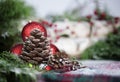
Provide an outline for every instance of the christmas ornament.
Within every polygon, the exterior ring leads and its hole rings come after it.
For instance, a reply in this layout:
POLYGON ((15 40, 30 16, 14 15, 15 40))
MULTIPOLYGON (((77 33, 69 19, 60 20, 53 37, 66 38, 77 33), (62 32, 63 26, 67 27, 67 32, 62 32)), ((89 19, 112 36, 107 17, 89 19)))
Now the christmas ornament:
POLYGON ((19 44, 14 46, 11 50, 11 52, 16 54, 20 57, 19 58, 26 62, 28 62, 30 67, 34 67, 34 66, 38 65, 41 70, 48 70, 46 71, 55 70, 59 70, 57 71, 62 72, 69 71, 79 69, 80 67, 79 63, 76 61, 74 61, 70 60, 69 56, 64 52, 60 52, 58 48, 53 44, 49 42, 47 38, 46 35, 47 37, 46 29, 39 24, 40 23, 35 22, 31 22, 24 26, 24 27, 22 31, 23 44, 19 44))
POLYGON ((59 52, 59 50, 55 45, 51 43, 50 45, 51 53, 52 54, 54 55, 56 52, 59 52))
POLYGON ((29 37, 30 36, 30 32, 35 28, 39 29, 40 31, 44 33, 44 36, 47 36, 47 34, 46 30, 40 23, 36 22, 29 22, 29 23, 25 25, 22 31, 22 38, 24 42, 28 36, 29 37))
POLYGON ((16 55, 20 55, 23 47, 23 44, 16 44, 11 48, 10 52, 16 55))
POLYGON ((48 64, 45 68, 45 70, 49 71, 52 70, 51 66, 48 66, 48 64))
POLYGON ((52 67, 46 64, 40 64, 39 67, 39 69, 43 70, 47 70, 48 71, 52 70, 52 67))
POLYGON ((44 62, 45 63, 47 61, 50 54, 50 45, 48 39, 47 41, 47 37, 44 36, 44 32, 42 32, 37 28, 35 28, 33 29, 32 30, 30 33, 30 36, 27 37, 23 45, 23 47, 21 55, 19 57, 23 60, 32 64, 36 65, 40 64, 44 62))

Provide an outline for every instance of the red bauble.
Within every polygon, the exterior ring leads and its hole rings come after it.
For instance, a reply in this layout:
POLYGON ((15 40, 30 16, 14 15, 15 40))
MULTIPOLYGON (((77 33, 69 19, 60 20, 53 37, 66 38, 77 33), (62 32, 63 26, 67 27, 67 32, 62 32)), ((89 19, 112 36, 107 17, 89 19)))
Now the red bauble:
POLYGON ((52 67, 47 65, 45 68, 45 70, 49 71, 52 70, 52 67))
POLYGON ((16 55, 20 55, 22 51, 23 45, 24 44, 18 44, 14 45, 11 49, 10 52, 16 55))
POLYGON ((26 37, 30 36, 30 32, 34 29, 36 28, 40 30, 42 32, 44 32, 44 35, 47 36, 47 31, 46 30, 40 23, 36 22, 29 22, 29 23, 25 25, 22 31, 22 38, 24 42, 26 38, 26 37))
POLYGON ((50 44, 51 53, 54 55, 56 52, 59 52, 59 50, 54 44, 50 44))

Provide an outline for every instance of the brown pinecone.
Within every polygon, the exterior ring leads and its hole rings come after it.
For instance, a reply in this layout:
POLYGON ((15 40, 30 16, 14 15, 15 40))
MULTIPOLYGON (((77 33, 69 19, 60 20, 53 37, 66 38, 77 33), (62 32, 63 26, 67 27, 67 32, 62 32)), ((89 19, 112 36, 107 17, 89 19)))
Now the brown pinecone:
POLYGON ((35 29, 33 30, 32 30, 29 37, 27 37, 26 42, 25 40, 21 55, 19 57, 23 60, 32 64, 37 65, 43 63, 43 62, 46 63, 49 57, 50 53, 50 44, 46 37, 45 38, 44 33, 40 32, 39 29, 35 29))
POLYGON ((49 58, 48 65, 52 67, 52 68, 56 70, 57 69, 66 69, 67 68, 66 72, 67 71, 75 70, 80 68, 80 66, 79 62, 70 60, 69 56, 64 52, 58 52, 54 55, 49 56, 49 58))

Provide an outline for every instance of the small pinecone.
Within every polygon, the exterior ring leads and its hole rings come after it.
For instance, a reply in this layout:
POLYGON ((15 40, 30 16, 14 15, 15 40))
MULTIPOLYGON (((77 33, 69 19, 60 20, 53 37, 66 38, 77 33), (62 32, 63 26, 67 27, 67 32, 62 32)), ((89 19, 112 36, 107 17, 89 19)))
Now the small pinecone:
POLYGON ((80 68, 80 66, 79 62, 70 60, 69 56, 64 52, 58 52, 54 55, 51 55, 49 58, 48 65, 52 67, 52 68, 56 70, 57 69, 66 69, 67 68, 66 72, 67 71, 76 70, 80 68))
POLYGON ((39 29, 33 29, 35 30, 31 30, 33 31, 31 32, 29 37, 27 37, 26 42, 25 40, 21 55, 19 57, 23 60, 32 64, 37 65, 43 63, 43 62, 46 63, 49 57, 48 57, 50 54, 50 46, 49 42, 42 32, 39 31, 39 29))

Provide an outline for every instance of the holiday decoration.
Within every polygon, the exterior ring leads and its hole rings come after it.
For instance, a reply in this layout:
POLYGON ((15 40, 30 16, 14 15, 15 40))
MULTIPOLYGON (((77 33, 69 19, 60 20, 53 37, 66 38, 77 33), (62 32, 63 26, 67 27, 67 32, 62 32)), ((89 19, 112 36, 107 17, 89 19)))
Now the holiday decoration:
MULTIPOLYGON (((80 66, 78 62, 76 61, 74 61, 70 60, 69 56, 64 52, 58 52, 54 55, 50 55, 48 62, 49 67, 50 66, 55 70, 62 69, 61 70, 62 71, 67 71, 76 70, 80 68, 80 66)), ((59 70, 59 71, 60 71, 60 70, 59 70)))
POLYGON ((63 71, 68 71, 75 70, 79 68, 80 68, 80 66, 78 62, 76 61, 71 61, 68 55, 64 52, 60 52, 58 48, 53 44, 50 44, 49 42, 42 32, 39 31, 39 29, 36 29, 36 28, 32 30, 30 34, 30 37, 29 35, 24 43, 21 55, 19 57, 23 60, 32 64, 36 65, 40 65, 41 68, 48 71, 51 70, 55 70, 64 69, 61 71, 65 70, 63 71))
POLYGON ((51 53, 54 55, 56 52, 59 52, 59 50, 54 44, 50 44, 51 53))
POLYGON ((47 66, 46 65, 45 70, 49 71, 53 69, 52 68, 51 66, 47 66))
MULTIPOLYGON (((110 77, 113 75, 114 76, 114 71, 109 72, 109 68, 114 70, 116 70, 118 67, 110 65, 114 63, 112 63, 106 66, 106 70, 104 71, 107 73, 103 73, 104 68, 103 61, 102 62, 98 62, 103 70, 97 69, 100 67, 96 65, 98 64, 92 64, 97 62, 91 61, 90 61, 88 66, 87 64, 85 59, 85 61, 78 58, 88 59, 86 58, 95 59, 113 59, 118 60, 120 59, 119 50, 120 43, 119 40, 119 35, 120 35, 119 31, 120 29, 117 29, 118 25, 120 25, 120 18, 111 16, 106 11, 102 11, 98 8, 95 9, 94 14, 88 14, 86 17, 83 13, 79 12, 80 8, 80 7, 68 12, 67 12, 62 16, 57 17, 56 15, 56 20, 60 17, 60 21, 56 21, 49 20, 49 16, 45 18, 49 21, 47 21, 43 20, 38 22, 32 21, 29 22, 23 27, 21 35, 22 37, 21 44, 17 44, 12 47, 10 51, 12 53, 4 53, 0 55, 0 77, 6 78, 6 82, 10 80, 8 79, 13 79, 9 81, 11 82, 15 82, 13 80, 22 82, 26 82, 25 79, 29 82, 35 82, 34 80, 30 80, 26 79, 32 77, 36 79, 39 79, 36 81, 41 82, 67 82, 80 81, 82 82, 82 80, 89 81, 91 78, 93 82, 99 80, 104 81, 104 76, 107 76, 107 79, 105 81, 109 81, 108 78, 111 73, 110 77), (34 69, 35 71, 35 76, 32 75, 32 71, 27 69, 34 69), (83 66, 78 62, 81 62, 87 66, 83 66), (82 52, 87 48, 89 49, 84 53, 82 52), (101 42, 95 45, 94 44, 99 41, 101 41, 101 42), (111 32, 110 36, 107 34, 111 32), (30 75, 31 77, 30 77, 25 75, 30 75), (113 33, 116 35, 111 35, 113 33), (80 55, 83 53, 84 55, 80 55), (93 76, 95 76, 95 79, 94 78, 93 76), (98 79, 96 79, 97 76, 98 79), (103 78, 100 77, 102 76, 103 78), (23 79, 20 78, 22 77, 23 79), (44 80, 46 81, 41 81, 44 80)), ((9 32, 5 30, 4 29, 5 33, 1 31, 1 37, 5 39, 5 38, 9 37, 9 32)), ((9 24, 5 26, 7 26, 11 28, 12 25, 18 27, 15 23, 21 23, 19 21, 17 22, 13 22, 9 24)), ((15 33, 15 37, 18 38, 19 35, 15 33)), ((115 75, 120 75, 119 70, 117 70, 118 72, 115 73, 119 73, 115 75)), ((3 21, 3 22, 8 23, 7 21, 3 21)), ((4 82, 1 80, 0 78, 0 82, 4 82)), ((34 20, 39 20, 38 18, 34 20)), ((6 40, 9 41, 13 41, 11 40, 6 40)), ((15 8, 18 9, 19 11, 19 8, 15 8)), ((119 63, 115 63, 118 64, 119 66, 119 63)), ((16 31, 15 28, 14 31, 16 31)), ((7 45, 6 42, 5 45, 7 45)), ((0 40, 3 41, 5 40, 0 40)))
POLYGON ((50 46, 49 42, 45 36, 44 37, 44 33, 39 30, 40 29, 35 28, 31 30, 33 31, 30 32, 30 36, 26 37, 26 42, 25 40, 21 55, 19 57, 25 61, 26 61, 33 64, 37 65, 47 61, 48 59, 49 54, 50 56, 50 46))
POLYGON ((39 67, 40 69, 49 71, 52 70, 52 67, 46 64, 40 64, 39 67))
POLYGON ((59 72, 63 72, 68 71, 79 69, 80 67, 79 63, 76 61, 74 61, 70 60, 69 55, 64 52, 60 52, 60 51, 54 44, 50 43, 50 42, 47 38, 46 36, 47 32, 46 34, 46 29, 43 27, 42 26, 40 27, 39 23, 35 22, 31 22, 24 26, 24 27, 22 31, 23 44, 15 45, 17 46, 13 47, 11 52, 16 54, 20 56, 18 57, 23 60, 25 62, 29 63, 29 65, 30 67, 39 66, 40 69, 48 71, 53 70, 59 70, 59 72))
POLYGON ((52 66, 54 69, 59 69, 63 67, 64 65, 65 67, 66 62, 70 62, 68 60, 68 55, 66 53, 62 53, 58 52, 54 55, 51 55, 49 58, 48 65, 52 66))
POLYGON ((24 42, 26 39, 26 37, 30 36, 30 32, 35 28, 39 29, 42 33, 43 31, 44 36, 48 36, 47 35, 46 29, 39 23, 37 22, 29 22, 29 23, 25 25, 22 31, 22 38, 24 42))
POLYGON ((11 52, 16 55, 20 55, 22 51, 23 45, 24 44, 17 44, 13 46, 10 51, 11 52))

